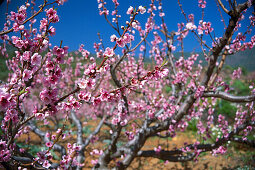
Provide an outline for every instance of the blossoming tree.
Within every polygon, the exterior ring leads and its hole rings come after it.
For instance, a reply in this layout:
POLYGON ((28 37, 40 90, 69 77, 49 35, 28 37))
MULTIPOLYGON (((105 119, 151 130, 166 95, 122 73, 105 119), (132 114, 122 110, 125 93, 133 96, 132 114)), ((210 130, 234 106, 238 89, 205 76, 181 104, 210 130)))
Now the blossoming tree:
MULTIPOLYGON (((200 23, 195 23, 193 14, 187 15, 179 0, 180 11, 187 22, 178 24, 178 30, 169 31, 164 20, 164 14, 162 0, 151 0, 150 4, 142 4, 138 7, 128 7, 126 14, 130 17, 126 23, 120 23, 119 4, 117 0, 110 2, 102 0, 97 0, 98 4, 99 14, 103 16, 115 32, 110 38, 113 45, 105 48, 99 33, 99 43, 94 44, 96 56, 94 57, 81 45, 78 51, 74 53, 68 53, 68 46, 64 46, 62 42, 57 46, 51 47, 50 37, 55 35, 54 23, 60 21, 54 5, 63 5, 64 0, 44 0, 41 5, 32 0, 19 7, 17 11, 7 14, 5 24, 0 34, 3 43, 0 50, 3 56, 7 58, 7 65, 10 72, 8 80, 0 84, 0 111, 2 120, 1 125, 0 148, 0 163, 5 169, 21 168, 68 169, 72 167, 79 169, 86 166, 84 162, 86 149, 91 142, 96 142, 101 129, 105 127, 109 129, 109 143, 100 148, 95 148, 89 153, 98 158, 91 161, 95 169, 126 169, 136 157, 154 157, 165 161, 182 162, 196 160, 201 153, 224 154, 227 149, 227 143, 231 141, 255 146, 254 141, 248 140, 246 136, 251 133, 255 125, 255 113, 254 109, 255 93, 255 85, 250 83, 250 92, 245 96, 236 96, 229 91, 228 85, 220 75, 226 57, 237 52, 252 48, 255 44, 255 36, 250 35, 255 24, 255 14, 249 16, 248 9, 255 4, 255 0, 251 0, 238 4, 236 0, 216 1, 225 28, 222 35, 215 36, 212 24, 204 19, 205 0, 198 0, 198 6, 202 12, 200 23), (150 137, 165 138, 174 138, 177 131, 185 131, 189 121, 196 119, 198 132, 204 139, 203 143, 197 142, 184 145, 183 147, 171 150, 156 145, 154 150, 147 150, 141 149, 150 137), (17 140, 20 136, 32 132, 40 137, 45 149, 33 155, 17 144, 17 140), (200 45, 204 60, 197 63, 198 55, 194 53, 186 59, 183 54, 183 42, 188 34, 192 34, 200 45), (239 104, 234 120, 230 122, 223 114, 215 114, 215 106, 218 99, 224 100, 239 104), (76 127, 75 143, 69 143, 65 146, 60 141, 69 136, 68 128, 71 121, 76 127), (87 127, 85 121, 91 118, 99 123, 87 137, 83 133, 83 129, 87 127), (216 125, 223 134, 212 141, 212 129, 216 125), (7 45, 15 47, 15 55, 9 57, 6 49, 7 45), (144 26, 136 18, 140 15, 147 16, 147 21, 144 26), (152 64, 145 65, 144 60, 148 54, 152 58, 152 64), (245 20, 250 22, 246 29, 241 29, 241 23, 245 20), (41 129, 48 124, 54 124, 55 129, 41 129), (52 153, 60 153, 60 160, 54 160, 52 153), (45 16, 40 19, 38 29, 36 17, 41 13, 45 16), (112 2, 114 9, 110 12, 107 8, 112 2), (177 48, 181 49, 180 55, 173 53, 177 48), (205 42, 206 38, 211 40, 212 46, 205 42), (165 86, 171 89, 169 93, 165 92, 165 86), (153 37, 152 42, 147 41, 149 36, 153 37), (134 55, 139 55, 137 61, 134 55), (225 21, 226 15, 230 20, 225 21)), ((234 71, 232 76, 235 80, 241 76, 241 69, 234 71)))

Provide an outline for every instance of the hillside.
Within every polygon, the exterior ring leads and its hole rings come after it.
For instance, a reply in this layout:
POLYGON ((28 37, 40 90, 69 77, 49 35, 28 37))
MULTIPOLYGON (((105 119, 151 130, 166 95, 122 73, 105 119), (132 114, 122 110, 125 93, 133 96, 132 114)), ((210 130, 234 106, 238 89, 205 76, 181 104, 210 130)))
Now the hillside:
MULTIPOLYGON (((244 68, 249 72, 255 71, 255 48, 252 48, 254 49, 239 52, 233 55, 231 55, 227 56, 225 66, 228 65, 234 68, 238 66, 244 68)), ((4 57, 0 54, 0 80, 6 80, 8 76, 8 71, 6 65, 6 58, 4 57)), ((7 46, 7 51, 10 57, 15 55, 15 48, 11 46, 7 46)), ((197 62, 197 64, 199 60, 205 60, 202 52, 198 52, 199 56, 197 62)), ((181 56, 181 52, 177 52, 173 54, 176 58, 180 58, 178 57, 181 56)), ((191 55, 191 52, 184 52, 184 57, 187 58, 191 55)), ((145 60, 145 62, 151 62, 151 60, 147 57, 145 60)), ((91 56, 95 57, 95 55, 93 53, 91 56)), ((72 52, 71 52, 71 53, 75 54, 72 52)))
MULTIPOLYGON (((255 71, 255 48, 252 48, 254 49, 243 51, 241 51, 233 55, 230 55, 226 57, 225 67, 227 65, 228 65, 234 68, 237 67, 242 67, 246 69, 247 71, 252 72, 250 71, 255 71)), ((199 60, 205 61, 203 60, 205 60, 202 52, 195 52, 199 54, 199 56, 197 62, 197 64, 199 60)), ((191 52, 184 52, 184 57, 187 58, 191 55, 191 52)), ((182 54, 180 52, 176 52, 174 55, 174 56, 178 57, 182 54)))

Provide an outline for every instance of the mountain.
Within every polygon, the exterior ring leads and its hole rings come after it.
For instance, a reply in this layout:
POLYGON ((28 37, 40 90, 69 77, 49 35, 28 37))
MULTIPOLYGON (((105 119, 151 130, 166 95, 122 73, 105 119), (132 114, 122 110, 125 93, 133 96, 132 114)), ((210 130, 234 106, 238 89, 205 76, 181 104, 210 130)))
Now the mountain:
MULTIPOLYGON (((237 52, 237 53, 232 55, 228 55, 226 58, 225 65, 223 66, 230 66, 234 68, 239 67, 245 68, 247 71, 252 72, 250 71, 255 71, 255 48, 254 48, 243 51, 237 52)), ((205 61, 205 60, 204 56, 202 52, 195 52, 200 55, 199 56, 197 60, 197 64, 199 61, 200 60, 205 61)), ((184 52, 184 58, 188 58, 192 53, 190 52, 184 52)), ((182 55, 181 54, 180 52, 177 52, 173 54, 176 58, 180 58, 178 57, 182 55)), ((204 61, 203 63, 205 63, 204 61)))
MULTIPOLYGON (((233 55, 230 55, 226 57, 225 67, 226 66, 230 66, 234 68, 239 67, 245 68, 248 72, 255 71, 255 48, 253 48, 250 50, 241 51, 233 55)), ((1 52, 0 54, 0 80, 6 80, 8 76, 8 72, 9 72, 6 66, 6 58, 1 55, 1 52)), ((7 52, 9 55, 10 56, 14 56, 15 54, 15 48, 9 45, 7 45, 7 52)), ((197 62, 198 64, 199 60, 206 61, 202 52, 195 52, 200 55, 199 56, 197 62)), ((184 57, 187 58, 193 53, 191 52, 184 52, 184 57)), ((174 55, 177 60, 181 55, 181 53, 179 52, 175 52, 174 55)), ((146 57, 144 61, 148 63, 152 62, 150 61, 152 60, 148 57, 146 57)), ((92 53, 91 56, 95 57, 94 53, 93 55, 92 53)), ((0 46, 2 45, 0 42, 0 46)), ((203 62, 204 64, 207 62, 203 62)), ((71 52, 71 53, 75 54, 72 52, 71 52)))

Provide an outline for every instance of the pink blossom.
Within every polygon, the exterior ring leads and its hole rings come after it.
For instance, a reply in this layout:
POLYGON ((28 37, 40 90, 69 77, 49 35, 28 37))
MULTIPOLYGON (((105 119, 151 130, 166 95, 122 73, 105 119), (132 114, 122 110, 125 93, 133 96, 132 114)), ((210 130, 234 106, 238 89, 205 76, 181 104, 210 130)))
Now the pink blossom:
POLYGON ((195 96, 197 98, 202 96, 204 92, 205 88, 204 86, 199 86, 196 91, 195 96))
POLYGON ((42 166, 47 169, 50 168, 51 165, 48 160, 45 160, 42 166))
POLYGON ((52 25, 49 29, 49 32, 51 36, 55 35, 56 34, 56 30, 52 25))
POLYGON ((127 11, 126 13, 129 15, 133 13, 134 9, 132 6, 130 6, 127 11))
POLYGON ((82 56, 86 59, 89 57, 90 53, 89 51, 83 49, 81 53, 82 53, 82 56))
POLYGON ((52 142, 46 142, 45 146, 46 144, 46 147, 51 147, 52 146, 52 142))
POLYGON ((104 89, 100 89, 101 96, 100 94, 101 101, 106 101, 110 98, 110 94, 106 91, 104 89))
POLYGON ((5 93, 0 93, 0 104, 1 108, 0 106, 0 111, 2 111, 6 109, 7 109, 7 107, 11 104, 9 100, 10 99, 10 95, 7 93, 3 94, 5 93))
POLYGON ((239 79, 242 73, 242 71, 240 67, 238 67, 238 69, 233 71, 232 78, 235 79, 239 79))
POLYGON ((101 104, 101 98, 97 97, 93 97, 92 96, 91 101, 94 106, 97 106, 100 102, 101 104))
POLYGON ((51 8, 47 10, 46 9, 47 16, 49 19, 50 20, 54 23, 59 21, 58 14, 57 16, 57 11, 52 8, 51 8))
POLYGON ((109 57, 113 57, 115 54, 112 48, 107 47, 105 50, 104 55, 105 56, 109 57))
POLYGON ((87 86, 87 80, 83 79, 81 79, 78 83, 78 85, 81 89, 85 89, 87 86))
POLYGON ((63 56, 65 53, 63 48, 59 48, 58 46, 54 46, 53 49, 53 54, 59 56, 63 56))
POLYGON ((123 37, 124 42, 127 44, 128 43, 132 43, 130 42, 134 40, 134 36, 129 34, 130 33, 125 33, 125 35, 123 37))
POLYGON ((94 160, 91 160, 92 165, 96 165, 98 163, 98 159, 94 160))
POLYGON ((159 146, 156 148, 155 146, 154 151, 157 153, 155 154, 159 154, 161 150, 161 146, 159 146))
POLYGON ((195 30, 197 28, 196 25, 195 25, 191 22, 190 22, 186 24, 186 28, 189 30, 195 30))
POLYGON ((103 154, 103 150, 93 149, 91 153, 90 151, 90 155, 102 155, 103 154))
POLYGON ((34 65, 38 65, 36 66, 40 65, 42 57, 42 56, 37 53, 36 54, 35 52, 31 58, 31 64, 34 65))
POLYGON ((23 24, 24 21, 26 17, 24 14, 20 13, 19 13, 17 14, 16 15, 16 20, 18 24, 23 24))
POLYGON ((117 37, 114 33, 112 36, 111 34, 110 41, 113 42, 117 40, 117 37))
POLYGON ((22 59, 20 60, 29 61, 30 60, 32 53, 29 51, 25 51, 22 56, 22 59))
POLYGON ((141 14, 143 14, 147 11, 146 10, 143 6, 139 6, 138 8, 141 14))
POLYGON ((1 138, 0 143, 0 162, 5 162, 9 161, 11 157, 11 153, 9 149, 7 147, 6 141, 3 141, 1 138))
POLYGON ((32 78, 33 72, 31 70, 25 69, 23 72, 23 80, 26 81, 27 81, 32 78))
POLYGON ((160 18, 161 17, 165 16, 165 13, 159 13, 160 18))
POLYGON ((118 46, 122 48, 125 46, 125 42, 123 38, 118 38, 117 41, 116 41, 118 46))
POLYGON ((91 95, 88 91, 87 94, 85 91, 81 91, 78 95, 78 98, 81 100, 83 100, 87 102, 90 100, 91 95))
POLYGON ((141 44, 140 49, 141 52, 145 50, 146 47, 143 45, 142 46, 141 44))
POLYGON ((44 18, 40 21, 40 30, 45 30, 48 23, 48 20, 44 18))
POLYGON ((59 4, 57 5, 63 5, 65 1, 66 2, 68 0, 57 0, 55 1, 59 4))
POLYGON ((198 0, 199 5, 197 5, 201 8, 205 8, 206 6, 206 0, 198 0))

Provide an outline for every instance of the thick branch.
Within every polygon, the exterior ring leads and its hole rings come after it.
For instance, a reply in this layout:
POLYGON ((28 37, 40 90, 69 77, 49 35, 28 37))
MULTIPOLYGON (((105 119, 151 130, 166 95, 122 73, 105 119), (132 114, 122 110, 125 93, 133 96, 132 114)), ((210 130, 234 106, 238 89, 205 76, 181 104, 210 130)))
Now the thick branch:
POLYGON ((224 11, 225 13, 229 14, 229 10, 225 7, 221 1, 222 0, 217 0, 219 4, 224 11))
POLYGON ((195 154, 193 153, 189 154, 185 156, 172 156, 177 153, 174 152, 176 151, 165 151, 163 150, 158 153, 157 153, 153 150, 149 150, 151 151, 139 151, 137 156, 140 157, 152 157, 157 158, 163 160, 167 160, 171 162, 182 162, 191 161, 195 156, 195 154))
MULTIPOLYGON (((49 138, 47 136, 46 138, 46 133, 42 131, 38 128, 31 122, 28 123, 28 124, 31 130, 41 138, 44 142, 45 143, 50 142, 49 138)), ((58 144, 54 144, 53 146, 53 150, 60 152, 62 156, 65 155, 66 155, 66 151, 64 147, 63 146, 58 144)))
POLYGON ((250 140, 248 139, 244 140, 243 138, 234 137, 230 139, 231 141, 243 144, 245 144, 251 147, 255 148, 255 141, 254 140, 250 140))
MULTIPOLYGON (((71 111, 71 117, 74 122, 75 122, 77 129, 77 144, 82 147, 81 148, 78 154, 77 160, 79 164, 82 164, 85 159, 84 151, 85 151, 86 146, 88 146, 93 136, 95 136, 100 130, 106 118, 106 116, 104 116, 94 131, 87 137, 85 141, 83 140, 82 133, 83 135, 82 129, 83 129, 81 121, 78 119, 74 111, 71 111)), ((77 166, 76 168, 77 170, 82 169, 82 167, 77 166)))

